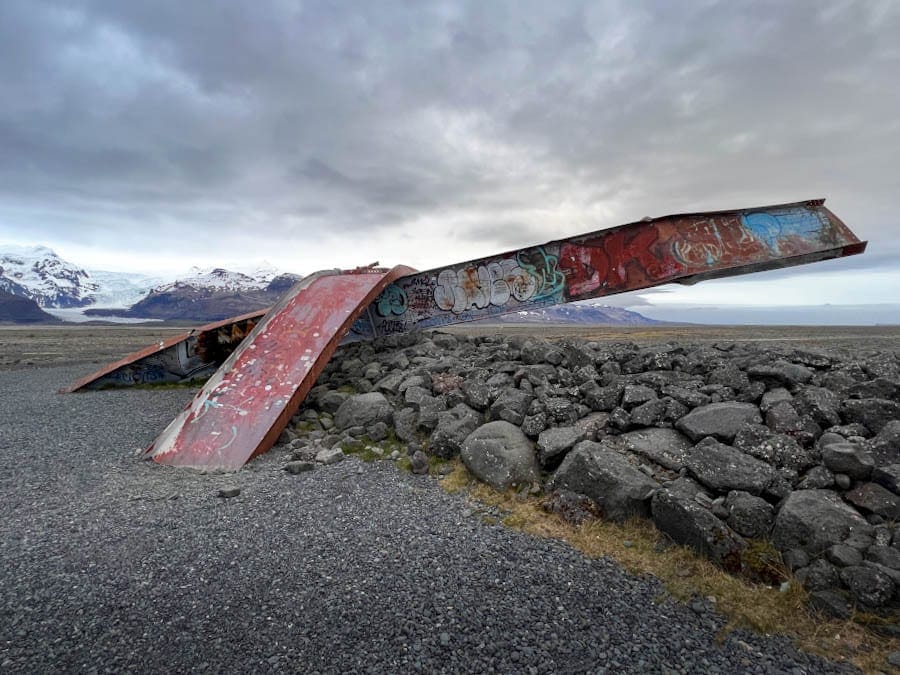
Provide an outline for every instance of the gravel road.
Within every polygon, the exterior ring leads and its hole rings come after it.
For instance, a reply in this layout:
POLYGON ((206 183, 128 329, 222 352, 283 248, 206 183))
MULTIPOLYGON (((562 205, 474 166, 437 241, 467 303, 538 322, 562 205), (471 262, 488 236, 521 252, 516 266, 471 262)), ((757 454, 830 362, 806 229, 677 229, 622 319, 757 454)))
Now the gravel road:
POLYGON ((786 640, 733 632, 719 645, 716 637, 725 620, 708 610, 669 601, 658 581, 630 576, 609 560, 590 560, 560 543, 534 538, 484 521, 478 510, 462 498, 444 493, 433 479, 401 473, 389 463, 364 464, 355 459, 294 477, 280 470, 281 458, 271 452, 234 475, 202 475, 138 461, 133 451, 149 442, 193 395, 190 390, 112 391, 60 396, 52 392, 86 371, 83 366, 0 371, 0 533, 0 672, 237 672, 260 671, 338 672, 761 672, 820 673, 852 670, 799 653, 786 640), (216 497, 219 487, 238 486, 242 493, 231 500, 216 497))

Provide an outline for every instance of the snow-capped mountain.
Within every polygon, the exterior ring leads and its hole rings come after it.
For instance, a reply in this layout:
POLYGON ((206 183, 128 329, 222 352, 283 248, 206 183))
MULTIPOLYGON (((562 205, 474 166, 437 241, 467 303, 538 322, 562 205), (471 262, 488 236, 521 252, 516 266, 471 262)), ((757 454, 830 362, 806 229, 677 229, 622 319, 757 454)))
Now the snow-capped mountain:
POLYGON ((206 268, 192 267, 188 274, 178 278, 173 282, 165 283, 153 288, 153 292, 159 293, 168 292, 181 287, 191 287, 197 289, 206 289, 220 291, 248 291, 265 289, 274 278, 279 274, 278 270, 265 262, 262 266, 248 273, 227 270, 222 268, 206 268))
POLYGON ((41 308, 56 307, 62 308, 81 307, 93 304, 93 294, 99 291, 100 287, 87 271, 62 259, 52 250, 43 246, 26 247, 5 245, 0 250, 0 289, 14 295, 34 300, 41 308))
POLYGON ((665 323, 648 318, 636 312, 619 307, 589 304, 572 303, 516 312, 489 318, 482 321, 489 323, 563 324, 602 325, 645 325, 661 323, 665 323))
POLYGON ((92 270, 89 274, 94 281, 99 285, 98 289, 91 294, 92 306, 98 308, 127 308, 144 298, 154 288, 166 282, 163 277, 134 273, 127 273, 97 270, 92 270))
POLYGON ((97 317, 108 318, 117 314, 135 320, 143 318, 204 318, 212 315, 219 316, 233 309, 238 313, 270 305, 301 277, 282 273, 270 264, 265 262, 254 268, 233 271, 222 268, 193 268, 173 281, 157 275, 104 271, 89 271, 63 259, 47 246, 19 246, 0 244, 0 291, 32 301, 64 321, 82 321, 97 317))

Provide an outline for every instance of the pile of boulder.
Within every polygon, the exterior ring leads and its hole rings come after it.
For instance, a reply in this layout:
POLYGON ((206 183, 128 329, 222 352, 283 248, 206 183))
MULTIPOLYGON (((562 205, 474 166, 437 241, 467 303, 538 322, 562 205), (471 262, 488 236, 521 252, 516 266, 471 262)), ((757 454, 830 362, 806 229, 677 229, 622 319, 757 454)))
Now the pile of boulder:
POLYGON ((547 506, 577 523, 591 516, 620 521, 637 516, 649 519, 672 541, 692 547, 731 572, 746 573, 761 542, 780 553, 781 562, 809 591, 814 605, 837 616, 848 617, 854 608, 896 618, 900 599, 900 363, 897 352, 806 348, 748 342, 685 344, 600 343, 571 338, 553 342, 526 336, 476 337, 422 332, 344 346, 327 367, 283 438, 298 463, 318 457, 333 462, 343 449, 363 447, 410 461, 414 470, 427 470, 430 458, 461 458, 472 475, 496 488, 543 492, 547 506))

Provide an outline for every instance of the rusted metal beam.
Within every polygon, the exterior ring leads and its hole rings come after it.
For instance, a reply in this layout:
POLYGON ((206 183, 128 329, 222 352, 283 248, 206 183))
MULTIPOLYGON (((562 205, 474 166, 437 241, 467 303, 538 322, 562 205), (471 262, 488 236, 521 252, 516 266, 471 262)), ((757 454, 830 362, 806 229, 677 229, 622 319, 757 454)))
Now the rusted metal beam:
MULTIPOLYGON (((533 308, 592 298, 674 282, 684 283, 806 263, 864 252, 865 246, 820 200, 743 210, 674 215, 642 221, 425 272, 399 266, 389 271, 362 267, 351 272, 323 271, 304 279, 273 307, 241 342, 242 322, 257 321, 257 317, 244 317, 204 327, 190 354, 204 364, 239 344, 197 396, 148 449, 146 454, 161 463, 201 468, 236 469, 273 444, 344 336, 355 339, 433 328, 533 308)), ((191 341, 191 333, 102 369, 102 378, 122 380, 122 368, 146 367, 149 360, 191 341)))
MULTIPOLYGON (((406 276, 387 287, 354 324, 346 340, 364 339, 382 335, 427 329, 561 303, 595 298, 672 282, 688 284, 707 279, 750 273, 861 253, 866 247, 824 204, 822 199, 757 208, 664 216, 406 276)), ((247 315, 204 327, 133 354, 73 384, 67 390, 127 385, 151 381, 167 382, 184 380, 212 372, 236 345, 244 322, 256 320, 258 315, 247 315), (204 340, 218 344, 218 349, 202 351, 204 340)))
POLYGON ((358 316, 389 284, 414 271, 407 267, 396 267, 391 270, 364 268, 350 272, 328 271, 309 276, 293 287, 265 316, 211 378, 193 400, 159 436, 146 451, 147 456, 163 464, 208 469, 238 469, 252 457, 269 449, 299 406, 344 336, 358 316))
POLYGON ((208 378, 250 332, 268 310, 261 310, 209 324, 172 337, 130 354, 59 390, 59 393, 69 393, 79 390, 88 390, 123 387, 145 384, 169 384, 208 378))
POLYGON ((637 290, 673 282, 688 284, 703 280, 792 266, 864 252, 865 245, 819 200, 748 209, 673 215, 633 223, 407 276, 390 285, 367 310, 368 325, 356 326, 359 333, 372 337, 440 327, 525 310, 637 290))

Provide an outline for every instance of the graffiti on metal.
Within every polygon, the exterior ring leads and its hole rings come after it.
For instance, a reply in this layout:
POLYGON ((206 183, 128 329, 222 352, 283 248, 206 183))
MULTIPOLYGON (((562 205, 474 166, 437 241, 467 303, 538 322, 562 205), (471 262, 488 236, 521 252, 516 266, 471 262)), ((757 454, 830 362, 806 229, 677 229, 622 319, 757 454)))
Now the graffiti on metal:
POLYGON ((237 469, 253 456, 265 451, 271 446, 296 410, 357 316, 395 279, 413 270, 406 267, 397 267, 391 270, 373 269, 343 273, 334 270, 310 275, 287 292, 230 355, 189 404, 146 450, 146 455, 159 463, 200 468, 237 469))
POLYGON ((358 334, 383 335, 437 327, 550 305, 592 298, 729 270, 740 274, 739 268, 782 260, 785 266, 805 261, 789 259, 858 243, 858 239, 818 201, 752 210, 673 216, 628 225, 405 277, 392 284, 373 304, 368 314, 372 327, 357 326, 358 334))
MULTIPOLYGON (((408 274, 388 285, 352 325, 343 341, 367 340, 379 336, 438 327, 567 302, 587 299, 674 282, 685 283, 718 276, 730 276, 860 253, 866 246, 818 200, 753 209, 665 216, 433 270, 408 274)), ((136 353, 77 382, 64 392, 86 387, 123 386, 147 382, 175 382, 208 375, 232 352, 263 314, 256 313, 213 324, 136 353)))
POLYGON ((134 353, 88 376, 59 391, 66 393, 82 389, 91 390, 149 384, 170 384, 208 378, 243 340, 262 317, 265 312, 257 312, 204 326, 161 342, 134 353))

